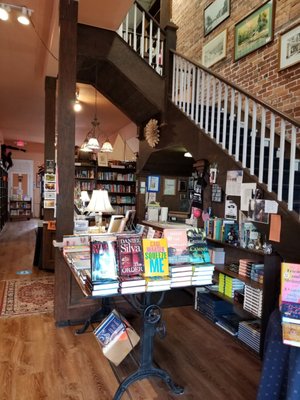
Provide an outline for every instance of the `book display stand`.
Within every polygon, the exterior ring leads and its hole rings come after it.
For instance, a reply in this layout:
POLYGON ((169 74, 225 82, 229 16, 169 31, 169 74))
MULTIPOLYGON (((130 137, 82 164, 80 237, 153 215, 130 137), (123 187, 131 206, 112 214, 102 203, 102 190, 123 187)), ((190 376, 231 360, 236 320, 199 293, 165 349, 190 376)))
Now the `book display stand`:
MULTIPOLYGON (((156 377, 163 380, 174 394, 182 394, 185 390, 173 382, 172 378, 166 371, 154 366, 153 354, 154 344, 154 338, 157 333, 160 337, 164 337, 166 332, 165 326, 162 320, 162 312, 160 306, 164 300, 165 292, 147 292, 139 294, 131 294, 124 297, 128 302, 141 316, 141 320, 142 327, 141 332, 139 369, 130 375, 121 383, 114 396, 113 400, 119 400, 128 387, 135 382, 150 377, 156 377), (153 296, 159 294, 159 299, 154 301, 153 296)), ((72 274, 85 297, 88 298, 102 299, 101 307, 86 320, 82 328, 77 330, 76 334, 83 334, 91 324, 95 321, 105 317, 109 314, 112 309, 110 306, 110 296, 95 296, 89 295, 74 271, 66 261, 72 274)), ((114 294, 114 296, 120 296, 120 294, 114 294)))
POLYGON ((170 376, 166 371, 153 366, 153 343, 155 335, 158 334, 163 338, 166 332, 164 323, 162 321, 162 312, 159 306, 163 301, 165 292, 161 292, 159 300, 154 304, 152 300, 152 293, 146 293, 141 296, 142 302, 137 295, 130 295, 128 301, 142 316, 142 325, 140 349, 140 364, 138 370, 126 378, 120 385, 114 397, 114 400, 119 400, 127 388, 134 382, 150 377, 156 377, 162 379, 169 387, 174 394, 183 394, 184 389, 173 382, 172 378, 170 376))

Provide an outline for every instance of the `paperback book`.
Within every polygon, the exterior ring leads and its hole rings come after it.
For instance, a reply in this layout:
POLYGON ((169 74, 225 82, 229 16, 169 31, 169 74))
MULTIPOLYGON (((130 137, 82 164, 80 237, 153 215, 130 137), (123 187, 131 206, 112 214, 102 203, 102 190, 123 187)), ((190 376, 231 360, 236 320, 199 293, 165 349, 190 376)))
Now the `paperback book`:
POLYGON ((189 254, 187 236, 187 229, 164 229, 163 234, 166 239, 167 239, 169 264, 183 264, 189 262, 189 254))
POLYGON ((104 280, 117 280, 117 260, 116 253, 117 255, 116 244, 116 236, 107 236, 101 240, 91 240, 90 244, 91 258, 91 278, 92 282, 104 280))
POLYGON ((159 276, 169 276, 168 249, 167 242, 166 238, 159 238, 155 239, 142 239, 143 246, 144 266, 144 274, 146 277, 159 276))
POLYGON ((143 273, 144 267, 143 255, 141 235, 137 234, 124 234, 118 236, 117 241, 118 245, 119 263, 119 276, 129 276, 138 275, 143 273))
POLYGON ((210 256, 209 251, 207 246, 205 230, 200 228, 192 228, 187 230, 188 245, 189 253, 189 262, 193 264, 210 263, 210 256))

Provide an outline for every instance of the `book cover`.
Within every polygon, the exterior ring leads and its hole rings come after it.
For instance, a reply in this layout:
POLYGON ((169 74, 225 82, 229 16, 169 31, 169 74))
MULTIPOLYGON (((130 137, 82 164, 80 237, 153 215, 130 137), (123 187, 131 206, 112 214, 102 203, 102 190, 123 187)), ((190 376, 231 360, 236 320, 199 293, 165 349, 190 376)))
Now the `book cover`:
POLYGON ((282 302, 281 305, 281 311, 283 319, 284 317, 298 320, 298 323, 300 323, 300 304, 287 302, 282 302))
POLYGON ((118 244, 119 264, 119 276, 129 276, 138 275, 142 273, 144 269, 143 253, 141 236, 138 234, 130 234, 126 235, 122 235, 118 236, 117 240, 118 244))
POLYGON ((283 323, 282 326, 282 331, 283 343, 286 344, 293 346, 300 347, 300 325, 295 324, 291 323, 283 323))
POLYGON ((125 326, 121 319, 117 315, 114 311, 108 315, 94 331, 95 336, 102 346, 104 346, 111 342, 116 335, 120 332, 124 331, 125 330, 125 326))
POLYGON ((189 262, 196 264, 203 263, 210 263, 210 256, 209 251, 207 246, 205 230, 201 228, 192 228, 187 230, 188 245, 189 253, 189 262))
POLYGON ((144 266, 145 270, 144 274, 146 277, 157 276, 168 276, 169 274, 168 249, 167 242, 166 238, 160 238, 158 239, 142 239, 144 260, 144 266))
POLYGON ((168 248, 168 256, 170 264, 180 264, 189 262, 189 254, 187 236, 187 229, 164 229, 163 234, 167 240, 168 248))
POLYGON ((117 279, 117 265, 116 252, 117 254, 116 245, 116 238, 107 236, 101 240, 91 240, 90 244, 91 258, 91 278, 92 282, 101 280, 105 279, 109 279, 113 280, 117 279))
POLYGON ((300 264, 288 263, 281 263, 281 300, 284 302, 289 302, 296 303, 300 304, 300 264))

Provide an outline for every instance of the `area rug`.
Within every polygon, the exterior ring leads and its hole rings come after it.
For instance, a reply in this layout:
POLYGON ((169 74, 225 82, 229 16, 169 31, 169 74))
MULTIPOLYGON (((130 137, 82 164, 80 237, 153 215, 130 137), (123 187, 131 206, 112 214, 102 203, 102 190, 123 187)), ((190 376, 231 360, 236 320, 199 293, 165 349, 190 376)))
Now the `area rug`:
POLYGON ((32 279, 27 279, 9 280, 5 281, 3 296, 0 306, 0 316, 20 316, 51 312, 53 311, 54 297, 54 276, 45 277, 32 279))

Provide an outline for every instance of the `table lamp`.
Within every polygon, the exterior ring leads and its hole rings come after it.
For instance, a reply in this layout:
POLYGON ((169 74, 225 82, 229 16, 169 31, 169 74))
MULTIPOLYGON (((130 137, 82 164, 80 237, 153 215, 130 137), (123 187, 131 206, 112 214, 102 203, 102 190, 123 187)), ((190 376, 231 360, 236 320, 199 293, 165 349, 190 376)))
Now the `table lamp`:
POLYGON ((87 191, 81 191, 80 199, 81 199, 83 206, 83 211, 85 211, 86 205, 90 202, 90 198, 87 191))
POLYGON ((85 211, 86 211, 93 213, 91 215, 95 214, 95 223, 98 227, 102 225, 102 213, 105 212, 113 213, 114 211, 110 203, 108 195, 108 191, 104 190, 93 190, 91 199, 85 211))

